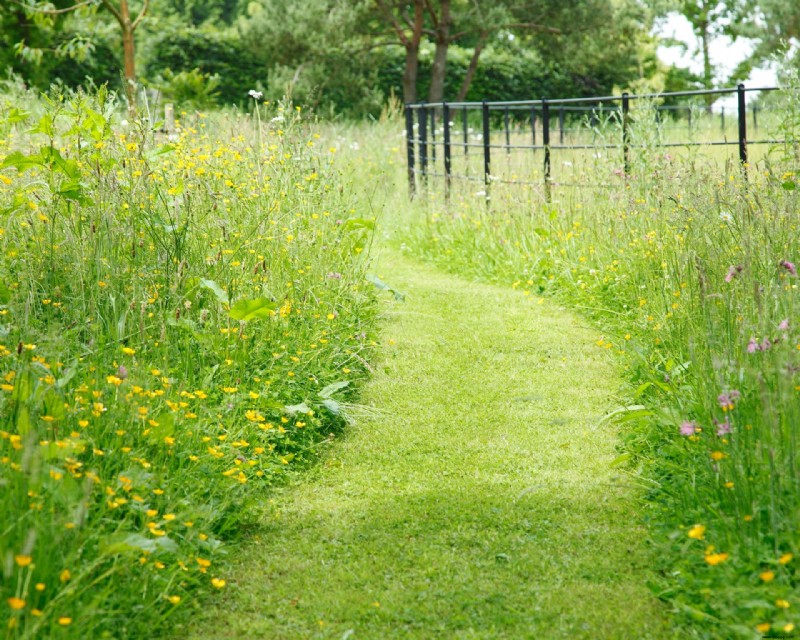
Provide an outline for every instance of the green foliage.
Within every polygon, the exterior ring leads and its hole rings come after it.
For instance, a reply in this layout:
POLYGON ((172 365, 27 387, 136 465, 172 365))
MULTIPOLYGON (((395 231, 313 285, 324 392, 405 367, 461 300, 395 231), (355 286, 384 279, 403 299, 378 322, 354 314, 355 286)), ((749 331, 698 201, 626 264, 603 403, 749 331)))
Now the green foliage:
POLYGON ((206 110, 216 105, 220 99, 219 92, 220 79, 218 75, 210 76, 201 72, 196 68, 189 71, 182 71, 175 73, 170 69, 165 69, 163 79, 155 83, 165 101, 176 103, 180 108, 192 110, 206 110))
POLYGON ((168 77, 170 72, 179 80, 180 87, 171 87, 175 91, 188 97, 195 96, 206 102, 213 100, 222 105, 246 105, 249 90, 262 86, 265 80, 264 70, 253 58, 249 51, 243 47, 239 38, 234 31, 213 31, 206 29, 180 28, 176 30, 165 30, 149 45, 144 66, 144 75, 149 78, 168 77), (209 78, 216 76, 213 87, 209 87, 209 78))

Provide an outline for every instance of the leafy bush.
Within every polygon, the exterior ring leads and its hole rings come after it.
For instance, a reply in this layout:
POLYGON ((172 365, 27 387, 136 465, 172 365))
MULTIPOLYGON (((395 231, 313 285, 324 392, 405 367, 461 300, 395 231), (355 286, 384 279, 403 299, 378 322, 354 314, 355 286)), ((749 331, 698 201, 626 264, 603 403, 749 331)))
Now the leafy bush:
POLYGON ((185 28, 176 30, 167 30, 151 43, 146 54, 143 77, 153 80, 169 72, 175 73, 196 71, 207 76, 219 76, 217 103, 221 105, 243 105, 247 103, 247 97, 249 89, 256 89, 266 84, 266 71, 242 45, 236 33, 232 31, 217 32, 193 28, 185 28))
POLYGON ((165 100, 176 103, 183 108, 193 110, 205 110, 213 107, 219 97, 218 89, 220 82, 219 75, 209 76, 196 69, 189 71, 182 71, 175 73, 170 70, 165 70, 163 79, 155 83, 165 100))

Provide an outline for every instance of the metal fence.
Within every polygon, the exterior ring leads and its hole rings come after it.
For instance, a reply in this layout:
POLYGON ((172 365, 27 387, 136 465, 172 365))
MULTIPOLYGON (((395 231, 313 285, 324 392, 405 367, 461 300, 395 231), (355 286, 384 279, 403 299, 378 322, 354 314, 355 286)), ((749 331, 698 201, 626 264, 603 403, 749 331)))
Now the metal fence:
MULTIPOLYGON (((777 87, 747 88, 742 84, 732 88, 667 93, 560 99, 546 99, 525 101, 416 103, 405 105, 405 114, 409 189, 412 197, 432 178, 442 178, 447 196, 455 180, 483 182, 487 193, 491 182, 511 182, 543 185, 549 198, 550 187, 554 183, 552 153, 558 150, 601 150, 618 153, 619 175, 628 176, 631 170, 631 152, 639 145, 631 134, 635 102, 645 103, 652 108, 657 123, 681 121, 685 125, 686 137, 658 142, 660 147, 738 146, 738 161, 747 167, 749 146, 785 142, 784 140, 762 139, 748 140, 748 93, 777 91, 777 87), (506 152, 521 151, 535 155, 541 151, 540 168, 520 178, 504 179, 492 174, 493 150, 506 152), (699 118, 718 118, 722 139, 698 141, 689 135, 697 129, 699 118), (679 104, 683 102, 732 95, 736 98, 734 118, 723 109, 712 116, 705 103, 679 104), (483 167, 460 173, 453 170, 455 153, 463 158, 463 166, 469 168, 468 159, 479 160, 483 167), (568 135, 578 129, 592 133, 590 140, 570 139, 580 136, 568 135), (614 125, 605 128, 606 136, 596 134, 604 123, 614 125), (735 123, 735 135, 727 136, 727 129, 735 123), (479 133, 474 133, 470 123, 477 125, 479 133)), ((759 128, 759 103, 753 103, 749 110, 753 132, 759 128)))

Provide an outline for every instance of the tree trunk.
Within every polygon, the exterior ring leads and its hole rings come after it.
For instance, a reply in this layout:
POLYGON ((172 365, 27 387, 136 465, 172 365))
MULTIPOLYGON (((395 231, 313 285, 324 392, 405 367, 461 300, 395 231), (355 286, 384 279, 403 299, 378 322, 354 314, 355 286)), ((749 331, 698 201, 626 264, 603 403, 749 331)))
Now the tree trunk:
POLYGON ((403 88, 404 102, 409 103, 417 102, 417 89, 418 61, 419 51, 418 47, 414 48, 410 47, 406 47, 406 56, 405 69, 403 77, 403 88))
POLYGON ((441 0, 441 12, 435 32, 435 51, 432 69, 428 101, 434 103, 442 101, 444 96, 444 84, 446 73, 446 66, 448 50, 450 39, 451 13, 450 15, 450 0, 441 0))
POLYGON ((129 11, 128 0, 120 0, 120 8, 119 12, 121 17, 120 24, 122 33, 125 86, 129 109, 132 114, 136 109, 136 82, 135 59, 134 31, 129 11))
POLYGON ((460 102, 464 101, 469 90, 477 68, 480 56, 485 46, 488 35, 483 33, 476 45, 461 87, 456 98, 456 102, 460 102))
POLYGON ((402 19, 398 19, 393 10, 384 0, 375 0, 375 4, 379 12, 382 13, 406 51, 406 58, 403 79, 403 94, 405 103, 417 102, 417 84, 419 57, 419 49, 423 33, 424 23, 425 0, 413 0, 414 10, 414 16, 413 21, 402 16, 407 26, 404 26, 402 19), (408 26, 412 30, 409 35, 406 30, 408 26))

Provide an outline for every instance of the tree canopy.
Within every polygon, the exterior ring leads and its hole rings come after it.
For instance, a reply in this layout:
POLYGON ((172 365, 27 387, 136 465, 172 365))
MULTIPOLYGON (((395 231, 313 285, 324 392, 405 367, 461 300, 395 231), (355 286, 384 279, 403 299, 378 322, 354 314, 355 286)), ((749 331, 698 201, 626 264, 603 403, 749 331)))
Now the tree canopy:
POLYGON ((0 5, 0 64, 33 85, 45 88, 54 80, 69 85, 106 82, 117 88, 129 88, 136 82, 193 104, 244 104, 249 89, 257 88, 273 99, 286 95, 326 112, 357 116, 378 113, 392 94, 408 101, 582 96, 645 85, 658 90, 688 83, 708 87, 717 82, 708 53, 709 42, 720 34, 754 38, 759 46, 736 73, 740 76, 800 34, 800 4, 773 0, 308 0, 300 3, 289 0, 109 0, 11 0, 0 5), (701 44, 698 53, 704 60, 704 72, 699 79, 681 70, 665 68, 655 57, 656 41, 650 34, 655 20, 676 10, 688 19, 701 44))

